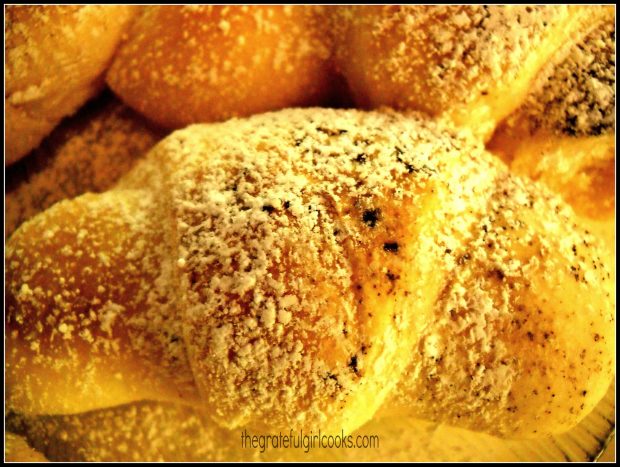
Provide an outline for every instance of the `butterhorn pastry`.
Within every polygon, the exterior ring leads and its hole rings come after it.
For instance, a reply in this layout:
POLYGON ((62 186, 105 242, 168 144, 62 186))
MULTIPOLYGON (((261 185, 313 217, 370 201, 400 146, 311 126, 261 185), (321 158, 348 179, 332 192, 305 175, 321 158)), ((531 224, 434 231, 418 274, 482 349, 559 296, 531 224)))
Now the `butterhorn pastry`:
POLYGON ((137 11, 138 7, 114 5, 56 6, 33 6, 13 5, 5 8, 5 71, 6 75, 5 100, 5 165, 15 162, 37 146, 65 116, 71 115, 83 104, 103 88, 103 73, 108 66, 125 29, 137 11))
POLYGON ((107 75, 107 83, 124 101, 158 123, 171 128, 300 105, 325 104, 340 84, 336 72, 343 77, 351 91, 356 106, 367 108, 387 106, 403 110, 418 110, 468 128, 485 140, 490 137, 497 124, 518 107, 526 96, 536 75, 563 45, 584 34, 603 17, 614 12, 610 7, 551 5, 542 6, 512 5, 418 6, 394 6, 163 6, 148 8, 132 27, 128 38, 120 48, 107 75))
POLYGON ((613 252, 614 234, 614 163, 615 143, 611 129, 615 127, 615 10, 609 6, 575 5, 500 5, 428 6, 393 5, 387 6, 262 7, 258 6, 154 7, 141 17, 117 55, 106 80, 122 99, 151 119, 171 128, 296 105, 333 105, 334 93, 362 108, 371 109, 386 105, 396 109, 419 111, 467 129, 486 142, 492 138, 488 147, 511 164, 513 171, 543 182, 566 199, 595 234, 605 240, 613 252))
POLYGON ((185 6, 154 6, 147 8, 131 28, 128 38, 119 49, 107 74, 107 83, 128 104, 161 125, 170 128, 179 128, 194 123, 224 120, 233 116, 243 116, 288 107, 325 104, 333 90, 334 74, 329 62, 331 48, 322 6, 237 6, 189 5, 185 6))
POLYGON ((351 432, 369 419, 382 404, 406 405, 408 413, 504 436, 535 436, 566 430, 581 420, 605 393, 614 370, 614 279, 598 241, 578 226, 574 214, 563 202, 539 186, 510 174, 502 164, 465 136, 412 114, 309 109, 283 111, 220 124, 192 126, 165 139, 111 191, 61 202, 20 227, 7 243, 7 403, 10 410, 26 414, 76 413, 143 399, 166 400, 200 406, 222 426, 269 430, 309 427, 351 432))
POLYGON ((521 174, 542 182, 564 197, 593 232, 603 238, 613 253, 615 245, 615 15, 612 8, 584 36, 566 44, 556 57, 541 70, 522 105, 500 125, 489 145, 490 149, 504 159, 515 173, 521 174))
POLYGON ((5 239, 22 223, 62 199, 72 198, 87 192, 101 192, 110 188, 157 142, 166 134, 148 123, 145 119, 118 101, 111 93, 107 92, 87 104, 75 115, 66 119, 26 158, 8 168, 6 172, 7 183, 5 190, 5 239))

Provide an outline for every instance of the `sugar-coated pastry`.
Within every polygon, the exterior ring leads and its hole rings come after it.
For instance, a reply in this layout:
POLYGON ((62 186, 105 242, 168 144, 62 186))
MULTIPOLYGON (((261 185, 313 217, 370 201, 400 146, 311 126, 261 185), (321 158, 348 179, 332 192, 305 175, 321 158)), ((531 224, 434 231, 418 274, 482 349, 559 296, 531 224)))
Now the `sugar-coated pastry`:
POLYGON ((31 155, 8 168, 6 172, 7 183, 5 193, 5 239, 22 223, 62 199, 69 199, 84 193, 105 191, 113 186, 166 132, 149 125, 140 115, 123 105, 108 92, 85 106, 75 115, 62 122, 31 155))
POLYGON ((602 7, 501 5, 431 6, 349 6, 335 9, 332 24, 335 41, 335 64, 345 76, 357 103, 367 109, 385 105, 400 109, 416 109, 443 118, 470 129, 484 139, 488 138, 499 121, 517 107, 529 90, 532 79, 558 47, 571 40, 575 33, 585 30, 603 11, 602 7))
POLYGON ((139 7, 100 5, 72 6, 32 6, 12 5, 5 10, 5 165, 13 163, 38 145, 64 117, 73 113, 83 104, 103 88, 103 73, 109 64, 124 31, 139 7))
POLYGON ((127 5, 15 6, 5 7, 5 248, 5 459, 11 461, 365 461, 562 460, 592 460, 614 427, 615 306, 615 9, 608 5, 127 5), (381 439, 378 449, 253 449, 239 441, 247 434, 375 434, 381 439))
POLYGON ((539 186, 515 176, 473 140, 414 114, 311 109, 282 111, 219 124, 191 126, 167 137, 111 191, 62 202, 22 225, 7 243, 7 403, 10 410, 23 414, 76 413, 147 399, 199 406, 221 427, 263 430, 309 428, 350 432, 369 420, 386 401, 404 401, 407 414, 509 437, 536 436, 565 431, 581 420, 604 395, 613 374, 615 288, 608 261, 598 241, 579 226, 573 213, 562 201, 539 186))
POLYGON ((331 49, 322 7, 313 6, 210 6, 161 6, 148 8, 132 27, 128 38, 118 52, 107 75, 107 83, 125 102, 162 126, 176 129, 192 123, 224 120, 233 116, 243 116, 281 108, 324 103, 333 80, 328 61, 331 49))
POLYGON ((490 149, 508 162, 513 171, 544 183, 563 197, 585 221, 590 229, 605 239, 613 252, 615 241, 615 15, 612 8, 585 36, 568 44, 541 71, 524 103, 500 125, 489 145, 490 149))

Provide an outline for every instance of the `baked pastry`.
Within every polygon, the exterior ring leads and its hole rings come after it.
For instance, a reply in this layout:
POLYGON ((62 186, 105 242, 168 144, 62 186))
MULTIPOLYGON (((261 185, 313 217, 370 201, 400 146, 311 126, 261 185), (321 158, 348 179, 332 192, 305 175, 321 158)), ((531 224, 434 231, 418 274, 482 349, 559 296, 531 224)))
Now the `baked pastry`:
POLYGON ((615 228, 615 13, 611 8, 584 36, 569 43, 540 71, 524 103, 500 125, 489 145, 490 149, 506 161, 514 172, 542 182, 564 197, 584 220, 590 229, 606 240, 610 251, 614 252, 615 228))
POLYGON ((164 127, 180 128, 192 123, 224 120, 233 116, 243 116, 288 107, 325 104, 331 90, 333 74, 328 60, 331 50, 321 6, 236 6, 192 5, 188 6, 158 6, 148 8, 132 27, 128 39, 120 48, 107 74, 107 83, 126 103, 164 127))
POLYGON ((39 452, 31 448, 23 437, 7 432, 5 435, 5 461, 12 462, 47 462, 48 460, 39 452))
POLYGON ((552 5, 543 6, 521 5, 467 5, 459 6, 353 6, 334 9, 335 63, 346 78, 358 105, 369 108, 385 105, 398 109, 416 109, 468 128, 485 141, 489 138, 497 124, 518 106, 530 89, 531 83, 540 68, 547 63, 559 48, 587 30, 608 11, 603 7, 552 5))
MULTIPOLYGON (((508 437, 539 436, 575 425, 599 399, 613 369, 615 259, 590 232, 614 246, 614 155, 615 45, 614 10, 598 6, 206 7, 147 7, 107 73, 108 82, 122 99, 151 119, 172 128, 293 105, 389 106, 423 111, 486 140, 501 123, 487 147, 518 173, 543 182, 573 207, 576 217, 543 189, 509 175, 472 140, 417 117, 324 111, 288 112, 205 129, 191 128, 163 144, 113 191, 63 202, 25 224, 9 242, 12 252, 5 284, 8 292, 7 379, 11 394, 6 428, 27 437, 28 444, 55 460, 297 460, 239 452, 237 426, 272 431, 276 426, 352 428, 373 416, 369 426, 382 435, 407 427, 406 442, 391 435, 393 452, 358 459, 411 459, 408 445, 424 460, 423 448, 455 438, 431 434, 418 439, 408 421, 420 417, 508 437), (209 321, 230 320, 236 341, 226 340, 228 327, 219 335, 232 352, 205 364, 198 357, 201 346, 185 337, 197 322, 173 322, 179 313, 170 311, 206 279, 199 254, 189 251, 197 264, 174 263, 180 239, 200 243, 207 234, 201 229, 182 237, 182 215, 198 222, 200 212, 190 214, 194 199, 175 211, 172 200, 204 195, 212 202, 209 220, 231 210, 218 204, 219 193, 184 192, 213 167, 231 167, 225 156, 209 162, 192 150, 204 146, 238 156, 233 166, 257 148, 267 157, 289 125, 308 129, 310 143, 340 148, 342 122, 357 128, 356 176, 377 182, 385 170, 370 173, 387 149, 378 128, 415 135, 410 145, 440 164, 436 174, 416 165, 396 150, 396 159, 419 184, 425 174, 435 178, 430 193, 416 193, 429 202, 392 225, 396 231, 422 211, 416 229, 403 237, 434 233, 435 225, 449 224, 434 241, 403 250, 402 242, 382 242, 365 256, 349 247, 378 239, 393 210, 351 209, 377 237, 368 236, 338 207, 351 198, 341 197, 306 215, 270 204, 250 206, 248 216, 260 211, 272 218, 311 220, 321 227, 334 220, 361 234, 327 242, 325 258, 297 243, 288 250, 308 258, 307 265, 285 265, 270 286, 324 266, 344 250, 366 285, 352 294, 381 309, 382 315, 342 328, 343 343, 335 340, 340 323, 309 340, 331 367, 322 386, 316 384, 317 403, 299 400, 297 372, 281 392, 264 391, 283 379, 264 379, 264 368, 290 370, 286 360, 265 352, 267 364, 237 345, 248 333, 226 309, 209 321), (398 310, 411 299, 402 284, 432 264, 438 267, 416 281, 428 294, 413 310, 424 310, 411 324, 388 323, 389 307, 398 310), (352 342, 381 332, 399 331, 402 341, 381 351, 348 353, 352 342), (237 386, 229 382, 247 370, 261 376, 237 386), (325 400, 325 386, 346 402, 339 408, 325 400), (389 283, 389 298, 371 300, 373 284, 385 296, 384 275, 389 283), (394 254, 432 260, 410 267, 394 254), (373 360, 401 359, 369 372, 373 360), (575 338, 567 323, 577 325, 576 353, 567 350, 575 338), (528 225, 513 222, 512 213, 527 216, 528 225), (456 240, 440 257, 436 246, 456 240), (243 409, 243 394, 259 398, 243 409), (325 125, 311 131, 314 118, 325 125), (402 348, 414 350, 402 359, 402 348)), ((9 170, 5 234, 56 200, 108 188, 134 161, 160 134, 117 103, 94 106, 61 125, 33 156, 9 170)), ((312 297, 325 297, 335 315, 350 312, 351 294, 334 291, 342 278, 329 272, 299 279, 312 297)), ((282 326, 292 334, 306 315, 286 307, 257 314, 255 330, 268 338, 282 326)), ((21 135, 47 133, 56 123, 38 121, 51 99, 46 97, 33 122, 11 116, 21 135)), ((7 130, 7 158, 15 146, 36 144, 7 130)), ((283 159, 292 162, 304 146, 298 137, 283 159)), ((275 158, 267 180, 286 181, 275 158)), ((470 433, 474 445, 486 446, 491 436, 470 433)), ((257 181, 239 168, 245 190, 257 181)), ((61 110, 68 99, 51 88, 61 110)), ((83 31, 82 44, 92 42, 91 31, 83 31)), ((13 56, 33 55, 20 45, 13 56)), ((386 204, 402 207, 398 194, 386 204)), ((263 350, 261 339, 251 342, 253 350, 263 350)), ((58 7, 72 17, 77 7, 58 7)), ((215 331, 206 349, 217 347, 215 331)), ((218 170, 209 183, 225 178, 218 170)), ((252 155, 251 166, 265 167, 252 155)), ((281 340, 269 350, 281 352, 281 340)), ((357 183, 349 191, 364 192, 357 183)))
POLYGON ((529 91, 533 79, 559 48, 585 33, 605 15, 614 14, 611 8, 587 6, 488 6, 274 6, 201 6, 148 8, 134 25, 129 38, 120 49, 107 76, 108 83, 124 101, 161 125, 176 129, 191 123, 214 121, 287 107, 325 103, 334 84, 334 68, 345 77, 357 106, 368 108, 387 106, 404 110, 419 110, 469 128, 484 139, 488 139, 499 122, 517 108, 529 91))
POLYGON ((108 74, 108 83, 123 100, 149 118, 171 129, 194 123, 216 121, 289 106, 317 104, 333 106, 333 94, 342 95, 355 106, 370 109, 385 105, 400 110, 417 110, 469 130, 486 142, 495 133, 490 149, 512 165, 513 171, 543 182, 564 197, 598 236, 604 238, 613 251, 614 231, 614 143, 615 59, 615 10, 609 6, 524 5, 276 7, 159 7, 145 12, 117 56, 108 74), (558 132, 576 132, 560 146, 558 132), (588 131, 605 132, 605 137, 584 139, 588 131), (280 45, 268 48, 276 36, 280 45), (572 96, 568 105, 563 96, 572 96))
POLYGON ((103 87, 103 73, 107 67, 126 27, 139 7, 102 5, 72 6, 33 6, 13 5, 5 8, 5 71, 6 75, 5 100, 5 165, 14 162, 36 147, 41 141, 64 117, 73 113, 90 98, 97 94, 103 87))
POLYGON ((606 392, 614 370, 613 334, 615 291, 608 261, 595 238, 583 231, 568 206, 540 187, 515 176, 471 139, 415 115, 310 109, 283 111, 220 124, 192 126, 165 139, 111 191, 62 202, 22 225, 7 243, 7 403, 10 410, 24 414, 75 413, 147 399, 201 406, 219 425, 267 430, 309 427, 350 432, 368 420, 383 403, 406 403, 408 413, 504 436, 535 436, 566 430, 581 420, 606 392))
POLYGON ((62 199, 69 199, 87 192, 101 192, 110 188, 158 141, 165 135, 164 131, 154 127, 133 111, 122 104, 107 91, 81 109, 77 114, 63 121, 43 143, 26 158, 8 168, 6 172, 7 185, 5 191, 5 239, 22 223, 62 199))

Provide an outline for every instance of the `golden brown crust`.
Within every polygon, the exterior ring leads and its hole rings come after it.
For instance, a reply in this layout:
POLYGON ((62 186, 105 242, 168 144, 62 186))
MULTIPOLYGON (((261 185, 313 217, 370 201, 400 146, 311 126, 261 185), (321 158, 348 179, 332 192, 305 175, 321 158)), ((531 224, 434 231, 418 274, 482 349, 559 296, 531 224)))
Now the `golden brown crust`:
POLYGON ((386 105, 401 109, 415 109, 446 118, 461 126, 469 127, 473 132, 485 139, 489 137, 498 122, 516 108, 527 93, 532 79, 557 48, 570 39, 573 32, 582 30, 604 11, 601 7, 536 6, 515 5, 507 6, 469 6, 357 6, 336 8, 333 22, 336 65, 346 76, 357 103, 367 108, 386 105))
MULTIPOLYGON (((558 49, 580 37, 611 9, 597 6, 405 6, 363 7, 168 6, 146 8, 116 57, 107 77, 108 83, 130 105, 151 119, 165 126, 177 128, 190 123, 213 121, 289 106, 325 103, 328 96, 343 91, 332 69, 334 65, 348 80, 357 104, 366 107, 388 105, 402 109, 415 109, 446 118, 487 139, 497 123, 519 105, 529 90, 533 78, 558 49)), ((18 92, 11 91, 7 105, 10 128, 47 127, 46 112, 70 101, 79 91, 67 95, 54 90, 54 101, 41 110, 24 105, 14 109, 13 101, 26 103, 45 90, 40 83, 18 92)), ((31 16, 58 16, 66 22, 72 17, 69 9, 61 16, 52 14, 55 9, 39 7, 31 16)), ((22 57, 10 61, 7 76, 12 76, 27 68, 22 57)), ((27 144, 31 148, 41 139, 9 137, 9 145, 27 144)), ((89 42, 89 35, 80 30, 80 43, 89 42)), ((9 49, 28 50, 11 44, 17 40, 9 40, 9 49)), ((36 56, 36 44, 30 44, 30 55, 36 56)))
POLYGON ((8 289, 6 328, 7 350, 6 378, 22 383, 7 386, 7 405, 22 413, 69 413, 116 405, 142 397, 165 398, 168 393, 174 399, 180 394, 192 399, 192 386, 186 391, 188 368, 183 348, 172 337, 181 333, 174 314, 162 309, 172 307, 172 282, 159 279, 169 272, 161 262, 162 232, 151 224, 158 218, 151 210, 152 196, 139 192, 126 191, 119 194, 112 192, 100 195, 85 194, 74 202, 65 200, 23 224, 8 241, 11 246, 6 259, 8 289), (165 374, 174 375, 174 384, 166 381, 165 374))
POLYGON ((38 145, 43 138, 57 125, 62 118, 75 112, 84 102, 103 88, 102 74, 108 65, 124 30, 133 16, 137 7, 120 6, 7 6, 5 22, 6 82, 5 95, 6 117, 6 136, 5 165, 16 161, 38 145))
MULTIPOLYGON (((590 233, 614 245, 615 31, 609 7, 333 7, 207 7, 151 7, 136 27, 107 79, 123 99, 153 120, 172 127, 297 104, 324 103, 335 87, 333 62, 349 81, 358 105, 415 108, 487 137, 500 120, 519 106, 502 125, 489 147, 502 150, 513 171, 544 183, 571 204, 579 218, 541 188, 511 176, 468 138, 414 117, 388 112, 288 111, 210 127, 191 127, 166 140, 112 192, 59 204, 24 225, 8 243, 8 377, 10 406, 25 413, 78 412, 149 398, 195 406, 139 403, 84 416, 32 417, 36 437, 67 424, 74 432, 57 436, 74 451, 54 452, 54 459, 138 459, 142 447, 159 460, 188 455, 181 443, 157 444, 178 434, 207 436, 191 460, 229 457, 230 427, 355 429, 381 406, 406 417, 420 417, 504 436, 536 436, 567 430, 589 412, 602 395, 614 369, 615 260, 590 233), (119 427, 119 444, 102 450, 96 423, 119 427), (164 437, 137 429, 141 417, 169 425, 164 437), (276 45, 263 54, 255 46, 268 42, 276 45)), ((155 134, 118 106, 61 145, 57 158, 7 199, 9 227, 58 199, 77 194, 87 185, 101 191, 132 164, 131 147, 152 145, 155 134), (111 149, 113 168, 87 165, 79 180, 50 187, 51 175, 74 173, 68 166, 82 147, 93 148, 100 162, 111 149), (123 145, 134 130, 142 136, 123 145)), ((8 154, 32 145, 54 125, 28 107, 43 87, 31 86, 5 97, 9 132, 25 135, 7 141, 8 154)), ((100 82, 70 97, 84 100, 101 86, 100 82)))
POLYGON ((177 128, 193 123, 216 121, 235 116, 244 116, 274 109, 323 103, 329 91, 331 73, 327 60, 331 50, 320 7, 300 6, 163 6, 148 8, 131 29, 128 39, 119 50, 107 75, 107 83, 124 101, 164 127, 177 128))
POLYGON ((609 258, 597 239, 583 231, 569 209, 557 199, 538 187, 501 172, 478 220, 471 226, 470 237, 451 252, 457 262, 434 306, 434 313, 414 350, 421 358, 414 359, 397 394, 400 411, 501 436, 533 437, 566 431, 591 411, 607 390, 614 371, 614 357, 615 287, 609 258))
POLYGON ((314 427, 350 431, 364 423, 399 384, 414 413, 511 437, 562 431, 577 422, 601 396, 613 369, 614 292, 608 266, 596 241, 579 228, 567 207, 543 190, 513 176, 478 145, 462 135, 414 115, 311 109, 283 111, 215 125, 197 125, 169 136, 112 191, 59 204, 23 225, 7 244, 9 337, 7 374, 10 407, 20 412, 79 411, 148 397, 198 404, 220 425, 258 429, 314 427), (458 345, 459 351, 445 356, 446 367, 428 361, 435 355, 406 349, 426 348, 435 325, 439 336, 458 345), (81 359, 112 367, 128 385, 119 387, 105 372, 83 381, 81 359), (84 397, 56 397, 50 382, 63 361, 62 373, 84 397), (422 374, 429 369, 440 372, 447 368, 457 387, 437 387, 422 374), (104 349, 112 345, 112 353, 96 351, 80 343, 85 330, 96 331, 104 349), (33 362, 55 359, 51 377, 21 360, 30 351, 33 362), (553 383, 557 400, 531 396, 532 390, 542 393, 541 380, 553 383), (489 366, 471 379, 450 369, 466 369, 477 361, 489 366), (475 397, 481 380, 502 397, 475 397), (474 326, 455 331, 450 321, 462 319, 474 326), (80 310, 91 305, 95 313, 86 324, 80 310), (94 389, 109 395, 108 399, 87 397, 94 389), (39 320, 52 309, 53 323, 39 320), (450 301, 456 302, 455 315, 447 308, 450 301), (576 396, 585 406, 574 407, 576 396), (32 237, 44 240, 31 246, 32 237))
POLYGON ((7 184, 5 194, 5 238, 11 235, 20 224, 63 199, 70 199, 86 192, 102 192, 112 187, 165 133, 146 123, 144 119, 112 97, 108 92, 81 109, 75 116, 65 120, 29 157, 8 168, 6 174, 7 184))
POLYGON ((48 459, 42 454, 28 445, 24 437, 11 433, 5 433, 5 462, 48 462, 48 459))
POLYGON ((613 9, 605 9, 605 14, 587 30, 559 50, 538 74, 527 97, 521 106, 501 123, 489 144, 489 148, 505 160, 514 172, 542 182, 563 197, 582 218, 585 226, 604 239, 613 252, 615 235, 615 139, 614 135, 615 123, 615 15, 613 9))
POLYGON ((612 9, 605 17, 591 26, 590 31, 581 38, 568 43, 553 56, 548 63, 538 74, 526 99, 515 113, 507 118, 504 124, 510 127, 525 125, 530 137, 543 130, 555 135, 576 137, 597 136, 613 132, 615 125, 615 17, 612 9))

